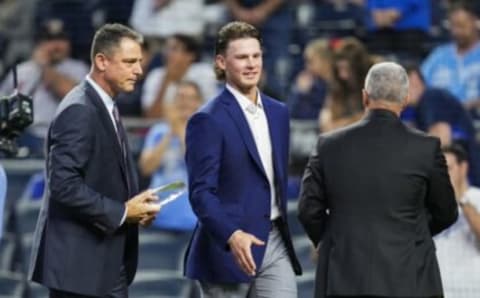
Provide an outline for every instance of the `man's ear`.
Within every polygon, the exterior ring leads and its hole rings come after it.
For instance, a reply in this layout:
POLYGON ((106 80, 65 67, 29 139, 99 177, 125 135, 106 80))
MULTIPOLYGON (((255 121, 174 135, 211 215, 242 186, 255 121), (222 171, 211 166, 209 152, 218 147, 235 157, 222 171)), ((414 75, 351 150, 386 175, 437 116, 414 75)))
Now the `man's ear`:
POLYGON ((404 109, 409 105, 410 101, 410 95, 408 92, 402 103, 402 109, 404 109))
POLYGON ((101 53, 97 53, 94 58, 94 61, 96 68, 103 72, 105 71, 107 67, 109 62, 108 59, 105 54, 101 53))
POLYGON ((223 55, 217 54, 215 57, 215 63, 218 68, 224 71, 225 71, 226 66, 225 65, 225 57, 223 55))
POLYGON ((362 91, 362 101, 364 108, 367 108, 369 105, 369 100, 370 102, 368 95, 368 94, 364 88, 362 91))

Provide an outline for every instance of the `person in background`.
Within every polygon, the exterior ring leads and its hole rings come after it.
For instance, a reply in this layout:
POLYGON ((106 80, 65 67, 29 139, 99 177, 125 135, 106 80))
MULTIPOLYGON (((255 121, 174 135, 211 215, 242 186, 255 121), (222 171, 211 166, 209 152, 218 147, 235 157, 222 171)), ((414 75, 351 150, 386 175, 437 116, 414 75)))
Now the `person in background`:
POLYGON ((326 102, 319 116, 319 125, 323 132, 330 131, 350 124, 360 119, 363 115, 362 96, 362 88, 364 79, 369 69, 373 63, 372 59, 363 43, 355 38, 343 38, 334 50, 333 67, 333 78, 329 94, 326 102))
POLYGON ((434 238, 444 291, 446 298, 477 298, 480 291, 480 284, 477 277, 480 276, 480 248, 478 244, 480 241, 480 189, 470 185, 467 174, 469 165, 467 153, 459 145, 451 145, 443 148, 443 152, 447 163, 450 179, 454 189, 456 199, 458 203, 459 217, 456 223, 446 230, 434 238))
POLYGON ((288 98, 287 103, 291 117, 294 119, 301 119, 316 120, 323 106, 328 90, 328 86, 333 77, 331 61, 333 54, 329 46, 328 40, 322 39, 316 39, 308 43, 304 51, 305 69, 297 76, 296 81, 288 98))
MULTIPOLYGON (((70 40, 64 28, 63 21, 56 19, 52 19, 43 23, 38 30, 36 37, 36 44, 33 50, 31 59, 18 65, 18 90, 22 93, 28 95, 32 95, 33 99, 34 122, 26 130, 18 140, 19 146, 24 146, 30 148, 30 155, 37 157, 44 157, 44 139, 46 138, 48 127, 55 115, 55 112, 61 100, 75 85, 83 79, 88 72, 88 68, 86 64, 78 60, 70 58, 70 40)), ((0 85, 0 94, 9 94, 13 91, 12 74, 10 73, 0 85)))
POLYGON ((478 18, 471 1, 465 1, 461 0, 452 2, 449 7, 448 16, 449 26, 453 41, 438 47, 432 51, 422 64, 421 70, 427 86, 443 88, 448 90, 470 110, 474 110, 479 106, 480 100, 480 48, 478 28, 477 26, 478 18))
POLYGON ((480 186, 480 149, 476 139, 476 134, 472 118, 462 104, 447 90, 439 88, 425 86, 421 73, 417 65, 411 64, 406 66, 410 84, 408 106, 402 113, 401 120, 411 124, 416 128, 428 133, 439 138, 442 146, 450 145, 453 143, 458 143, 462 145, 468 153, 469 159, 469 173, 470 181, 473 185, 480 186))
POLYGON ((200 87, 203 97, 207 100, 214 96, 217 89, 217 85, 214 72, 209 64, 198 61, 200 57, 199 46, 198 42, 192 37, 180 34, 176 34, 168 38, 166 42, 164 55, 165 57, 165 65, 152 70, 146 79, 141 99, 144 115, 148 118, 159 118, 166 117, 164 110, 164 104, 172 102, 179 82, 183 80, 189 80, 194 82, 200 87))
MULTIPOLYGON (((180 181, 187 182, 187 171, 184 159, 185 147, 185 135, 187 122, 191 115, 199 108, 203 101, 198 85, 190 81, 183 81, 178 84, 177 92, 173 101, 166 106, 166 122, 162 122, 153 126, 147 134, 139 162, 139 166, 141 173, 145 176, 151 176, 150 188, 154 188, 175 181, 180 181)), ((196 218, 188 201, 188 193, 185 193, 182 197, 163 207, 161 215, 158 216, 152 224, 153 227, 163 230, 183 232, 193 230, 196 223, 196 218)))
POLYGON ((186 35, 198 38, 203 34, 205 22, 203 15, 204 12, 205 0, 134 0, 133 7, 131 11, 130 22, 131 26, 144 35, 153 38, 164 40, 173 35, 178 34, 186 35))
POLYGON ((370 48, 372 52, 382 54, 393 53, 413 59, 417 59, 421 57, 424 51, 419 42, 427 40, 428 35, 431 23, 431 11, 430 6, 432 5, 430 0, 366 0, 366 23, 368 31, 368 36, 370 48))

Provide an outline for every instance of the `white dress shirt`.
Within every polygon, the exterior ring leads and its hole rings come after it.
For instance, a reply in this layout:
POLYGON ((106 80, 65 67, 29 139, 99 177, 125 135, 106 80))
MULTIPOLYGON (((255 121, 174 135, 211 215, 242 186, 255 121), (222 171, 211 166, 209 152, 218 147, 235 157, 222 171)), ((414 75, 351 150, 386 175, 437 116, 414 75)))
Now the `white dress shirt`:
MULTIPOLYGON (((445 298, 476 298, 480 297, 480 241, 473 232, 461 208, 459 208, 459 216, 457 221, 450 227, 434 238, 436 247, 436 251, 440 269, 445 298)), ((470 187, 464 195, 476 210, 480 212, 480 189, 475 187, 470 187)))
POLYGON ((260 92, 257 91, 257 101, 256 106, 252 101, 228 84, 226 84, 226 88, 232 93, 240 106, 248 123, 251 132, 254 138, 257 150, 260 156, 261 161, 269 183, 270 189, 270 202, 271 208, 270 219, 273 220, 280 216, 280 211, 276 201, 276 194, 274 184, 274 174, 271 141, 268 123, 261 99, 260 92))
MULTIPOLYGON (((115 104, 112 98, 88 75, 86 77, 87 82, 92 86, 100 97, 107 110, 114 127, 117 133, 118 133, 118 129, 116 126, 116 124, 113 113, 114 104, 115 104)), ((127 208, 125 204, 125 210, 119 226, 121 226, 124 222, 126 218, 127 212, 127 208)))

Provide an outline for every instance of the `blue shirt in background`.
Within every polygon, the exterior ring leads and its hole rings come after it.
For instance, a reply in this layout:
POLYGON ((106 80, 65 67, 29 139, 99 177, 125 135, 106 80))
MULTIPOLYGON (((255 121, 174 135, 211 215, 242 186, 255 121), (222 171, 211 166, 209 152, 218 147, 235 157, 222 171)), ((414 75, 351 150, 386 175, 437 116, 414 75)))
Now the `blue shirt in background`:
POLYGON ((378 29, 373 21, 372 14, 373 11, 379 9, 395 9, 399 11, 401 15, 400 19, 395 23, 393 29, 398 30, 402 30, 419 29, 428 33, 431 23, 431 6, 430 0, 367 0, 366 10, 367 8, 366 18, 366 22, 368 30, 373 31, 378 29))
MULTIPOLYGON (((172 136, 170 143, 164 154, 164 158, 162 164, 151 177, 151 181, 150 188, 154 188, 165 184, 177 181, 183 181, 186 185, 188 176, 184 159, 184 155, 180 139, 178 137, 172 136)), ((191 231, 195 227, 197 220, 191 208, 188 198, 187 192, 176 200, 164 206, 157 216, 152 226, 163 230, 176 231, 191 231)), ((170 126, 164 123, 160 123, 152 126, 146 137, 143 150, 153 148, 158 145, 161 141, 170 131, 170 126)), ((160 193, 160 201, 171 193, 160 193)))
POLYGON ((3 167, 0 164, 0 238, 2 237, 3 233, 3 223, 4 219, 3 216, 5 204, 7 188, 7 179, 6 174, 3 167))
POLYGON ((417 106, 408 108, 402 112, 401 119, 406 122, 425 132, 434 124, 440 122, 446 122, 451 126, 452 132, 452 137, 453 141, 462 145, 468 153, 469 157, 469 178, 471 183, 476 186, 480 186, 480 151, 475 139, 475 131, 472 120, 465 108, 462 105, 451 93, 443 89, 435 88, 428 88, 422 95, 419 100, 417 106))
POLYGON ((431 53, 423 63, 421 69, 423 75, 427 86, 432 86, 446 89, 450 92, 463 103, 471 100, 480 99, 480 42, 468 52, 462 56, 458 56, 456 46, 453 42, 439 47, 431 53))

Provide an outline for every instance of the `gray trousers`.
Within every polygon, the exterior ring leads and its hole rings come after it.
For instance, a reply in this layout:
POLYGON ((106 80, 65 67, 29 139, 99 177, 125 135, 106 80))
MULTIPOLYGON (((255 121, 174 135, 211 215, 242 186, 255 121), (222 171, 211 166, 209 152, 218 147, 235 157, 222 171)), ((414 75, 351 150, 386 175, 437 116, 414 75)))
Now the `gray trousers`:
POLYGON ((285 245, 277 228, 275 226, 270 233, 263 262, 251 284, 232 284, 200 283, 202 291, 202 298, 293 298, 297 298, 297 288, 296 279, 285 245))

